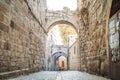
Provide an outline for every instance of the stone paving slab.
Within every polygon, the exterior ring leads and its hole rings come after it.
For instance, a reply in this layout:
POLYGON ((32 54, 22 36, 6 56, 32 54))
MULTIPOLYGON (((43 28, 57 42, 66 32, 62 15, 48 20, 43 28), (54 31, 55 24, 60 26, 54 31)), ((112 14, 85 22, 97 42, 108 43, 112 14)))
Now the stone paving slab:
POLYGON ((26 76, 22 76, 12 79, 7 79, 10 80, 109 80, 111 79, 106 79, 106 78, 94 75, 89 74, 84 72, 72 71, 57 71, 59 72, 55 71, 41 71, 43 72, 34 73, 26 76))

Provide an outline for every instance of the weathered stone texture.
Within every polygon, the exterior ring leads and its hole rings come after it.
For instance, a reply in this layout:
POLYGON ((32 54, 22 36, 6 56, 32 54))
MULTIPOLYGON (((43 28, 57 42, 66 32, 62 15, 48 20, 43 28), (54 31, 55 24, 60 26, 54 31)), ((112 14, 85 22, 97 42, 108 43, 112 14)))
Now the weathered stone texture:
POLYGON ((72 70, 80 70, 80 56, 79 52, 78 47, 79 40, 77 40, 69 49, 69 69, 72 70))
POLYGON ((107 7, 108 3, 107 5, 108 0, 88 0, 81 2, 83 3, 82 6, 84 6, 80 9, 79 13, 82 14, 78 17, 80 17, 80 24, 81 22, 80 28, 81 26, 80 33, 80 47, 81 63, 81 70, 87 71, 92 73, 104 75, 108 74, 108 65, 109 67, 108 63, 109 63, 106 50, 107 52, 106 40, 109 40, 106 37, 106 29, 107 25, 106 27, 107 21, 105 20, 108 20, 106 16, 107 14, 108 16, 107 11, 107 7))
MULTIPOLYGON (((78 5, 80 5, 75 13, 74 12, 69 10, 57 11, 49 11, 46 9, 46 5, 45 0, 0 0, 0 79, 1 77, 1 73, 14 71, 17 70, 21 70, 24 72, 22 69, 28 69, 28 72, 32 72, 40 70, 43 70, 44 66, 45 50, 46 33, 45 32, 49 31, 51 25, 53 25, 59 23, 63 23, 72 25, 78 32, 79 37, 79 41, 74 45, 71 47, 70 52, 71 54, 69 58, 70 58, 70 69, 77 70, 81 69, 79 70, 85 71, 96 74, 100 74, 104 76, 108 75, 109 63, 108 54, 108 27, 108 11, 110 8, 110 1, 112 2, 112 0, 82 0, 78 0, 78 5), (74 47, 77 46, 78 50, 74 55, 74 47)), ((17 73, 17 75, 21 74, 22 73, 17 73)))
POLYGON ((13 71, 16 70, 24 69, 29 68, 29 70, 27 71, 31 72, 41 70, 43 69, 44 61, 45 45, 46 35, 44 32, 44 31, 39 24, 34 18, 32 14, 31 16, 30 9, 29 11, 27 4, 23 1, 25 0, 0 0, 0 73, 13 71))
POLYGON ((77 18, 74 11, 72 11, 68 9, 69 10, 66 9, 64 10, 51 11, 47 10, 46 14, 46 18, 45 19, 46 23, 45 28, 47 32, 51 29, 50 27, 55 25, 58 24, 62 24, 60 23, 64 24, 67 24, 73 26, 76 30, 77 32, 79 30, 79 26, 77 22, 77 18))

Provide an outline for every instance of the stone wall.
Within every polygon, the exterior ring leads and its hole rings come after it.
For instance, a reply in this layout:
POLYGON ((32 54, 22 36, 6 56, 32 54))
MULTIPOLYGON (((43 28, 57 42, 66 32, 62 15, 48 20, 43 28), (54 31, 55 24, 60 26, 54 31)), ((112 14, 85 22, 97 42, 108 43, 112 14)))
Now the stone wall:
POLYGON ((43 70, 44 60, 43 62, 44 58, 45 48, 46 34, 43 29, 41 25, 39 23, 34 17, 34 14, 31 14, 30 8, 28 6, 24 0, 0 0, 0 78, 4 76, 4 73, 8 75, 8 72, 25 69, 26 70, 28 70, 28 72, 32 72, 36 71, 43 70))
POLYGON ((47 7, 46 0, 25 0, 27 1, 30 8, 36 18, 45 29, 45 22, 46 24, 45 20, 47 9, 47 7))
POLYGON ((79 45, 79 40, 77 40, 69 49, 69 69, 72 70, 80 70, 80 57, 78 45, 79 45))
POLYGON ((109 17, 108 19, 109 13, 108 15, 108 10, 110 10, 110 8, 109 3, 108 5, 109 0, 82 0, 80 8, 78 10, 78 14, 80 25, 80 33, 79 31, 80 37, 80 46, 81 66, 81 70, 96 74, 100 74, 104 76, 106 75, 108 76, 109 63, 108 50, 108 44, 107 46, 108 38, 107 34, 108 35, 107 31, 108 23, 109 17))

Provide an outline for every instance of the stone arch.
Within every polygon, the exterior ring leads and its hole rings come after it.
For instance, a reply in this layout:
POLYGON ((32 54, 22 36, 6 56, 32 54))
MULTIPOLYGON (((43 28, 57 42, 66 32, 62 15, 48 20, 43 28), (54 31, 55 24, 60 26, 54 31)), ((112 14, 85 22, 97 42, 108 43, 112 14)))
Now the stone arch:
POLYGON ((57 57, 62 56, 63 56, 67 58, 67 53, 61 52, 54 52, 56 53, 52 54, 52 57, 57 55, 57 56, 57 57), (56 54, 60 54, 58 55, 56 54))
POLYGON ((78 35, 79 29, 79 27, 75 20, 67 19, 54 19, 56 20, 51 21, 46 24, 46 30, 48 34, 49 31, 52 27, 53 26, 57 24, 67 24, 72 26, 75 30, 78 35))
POLYGON ((66 59, 66 61, 68 56, 67 53, 61 52, 54 52, 56 53, 52 54, 52 70, 56 70, 56 61, 59 57, 64 56, 66 59))

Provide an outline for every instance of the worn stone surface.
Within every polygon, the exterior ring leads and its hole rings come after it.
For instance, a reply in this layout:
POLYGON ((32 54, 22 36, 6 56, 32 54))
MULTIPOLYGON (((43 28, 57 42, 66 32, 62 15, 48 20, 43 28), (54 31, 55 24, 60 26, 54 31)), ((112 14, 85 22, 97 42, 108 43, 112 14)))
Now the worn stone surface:
MULTIPOLYGON (((9 72, 17 70, 24 69, 28 68, 29 70, 27 71, 31 72, 36 71, 43 70, 44 60, 45 46, 46 34, 39 23, 36 20, 30 12, 29 8, 28 10, 28 5, 26 4, 24 0, 0 0, 0 73, 7 72, 9 72)), ((31 3, 30 1, 29 3, 31 3)), ((38 5, 37 7, 39 7, 38 5)), ((41 18, 40 16, 39 18, 41 18)), ((0 77, 1 79, 1 75, 0 77)))
POLYGON ((63 10, 62 10, 58 11, 60 10, 54 11, 47 10, 46 14, 46 18, 45 19, 46 23, 45 28, 47 32, 51 29, 51 26, 53 26, 57 24, 61 24, 61 23, 63 24, 67 24, 72 26, 76 29, 77 33, 79 30, 79 26, 77 22, 77 18, 74 11, 72 11, 68 9, 69 10, 65 9, 63 10))
MULTIPOLYGON (((74 70, 78 70, 85 71, 96 74, 99 74, 104 76, 108 75, 109 64, 108 39, 108 22, 110 13, 109 12, 112 0, 78 0, 78 8, 75 12, 69 11, 71 10, 55 11, 50 11, 46 10, 46 1, 44 0, 0 0, 0 73, 15 71, 15 70, 28 69, 28 73, 36 71, 43 70, 44 66, 45 50, 46 32, 49 31, 51 25, 53 25, 59 23, 63 23, 72 25, 76 30, 78 33, 79 37, 79 41, 71 47, 70 54, 70 69, 74 70), (74 48, 76 45, 77 49, 77 53, 74 52, 74 48)), ((20 73, 15 73, 19 75, 23 73, 22 72, 20 73)), ((1 78, 1 73, 0 76, 1 78)))
POLYGON ((44 71, 40 72, 32 74, 25 76, 21 76, 17 78, 9 79, 7 80, 111 80, 103 77, 102 77, 94 75, 89 74, 84 72, 72 71, 63 71, 65 72, 61 71, 58 72, 54 71, 49 72, 51 71, 44 71))
POLYGON ((78 50, 79 45, 77 44, 79 44, 79 40, 77 40, 69 49, 69 56, 68 54, 69 60, 69 69, 72 70, 78 70, 79 72, 80 68, 80 59, 79 48, 78 50))
POLYGON ((78 13, 81 15, 78 15, 80 19, 80 38, 79 36, 80 40, 80 50, 81 66, 81 70, 87 71, 91 73, 97 74, 108 75, 109 63, 109 58, 107 54, 107 49, 108 49, 106 41, 108 40, 107 35, 107 28, 106 28, 108 23, 107 22, 108 20, 107 15, 110 15, 108 14, 107 14, 107 10, 111 9, 108 6, 108 0, 92 0, 88 1, 88 0, 85 1, 83 0, 81 4, 82 8, 81 6, 78 10, 78 13))

